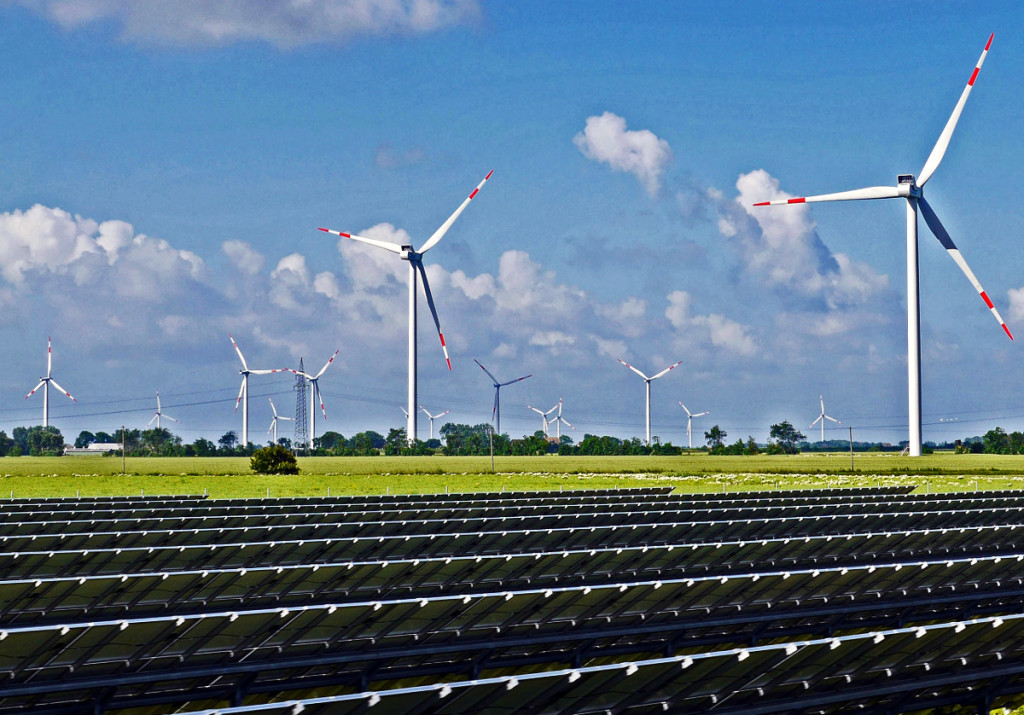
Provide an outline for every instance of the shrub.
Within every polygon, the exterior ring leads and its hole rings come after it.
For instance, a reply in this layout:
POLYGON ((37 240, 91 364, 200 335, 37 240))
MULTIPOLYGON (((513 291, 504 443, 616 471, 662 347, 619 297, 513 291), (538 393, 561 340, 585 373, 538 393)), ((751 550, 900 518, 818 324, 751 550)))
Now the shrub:
POLYGON ((250 457, 250 466, 253 471, 260 474, 298 474, 299 470, 295 455, 289 450, 279 445, 275 445, 259 449, 250 457))

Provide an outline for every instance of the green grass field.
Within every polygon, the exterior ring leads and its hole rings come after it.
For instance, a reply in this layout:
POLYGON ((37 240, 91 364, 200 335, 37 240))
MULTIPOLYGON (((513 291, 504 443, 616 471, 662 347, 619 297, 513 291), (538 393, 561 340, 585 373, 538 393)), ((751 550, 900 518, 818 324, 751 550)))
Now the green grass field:
POLYGON ((208 494, 212 497, 249 497, 274 496, 330 495, 386 493, 403 494, 482 491, 598 488, 664 485, 688 492, 704 492, 913 484, 923 491, 1024 488, 1024 456, 935 454, 915 459, 876 453, 855 454, 852 472, 849 453, 805 454, 788 456, 712 457, 702 453, 670 457, 498 457, 492 473, 489 457, 300 457, 301 474, 296 477, 252 475, 248 458, 127 458, 124 475, 120 458, 85 456, 43 458, 23 457, 0 458, 0 497, 81 496, 149 494, 208 494))

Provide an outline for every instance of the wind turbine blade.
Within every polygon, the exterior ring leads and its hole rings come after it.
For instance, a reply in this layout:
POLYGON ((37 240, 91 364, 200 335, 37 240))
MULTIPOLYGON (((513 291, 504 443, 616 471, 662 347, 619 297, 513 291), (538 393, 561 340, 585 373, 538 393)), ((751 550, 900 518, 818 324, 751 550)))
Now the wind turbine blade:
POLYGON ((244 375, 242 381, 234 410, 236 413, 240 404, 245 389, 246 381, 244 375))
POLYGON ((326 411, 321 392, 319 386, 317 382, 313 382, 314 387, 316 395, 316 399, 318 400, 323 416, 326 421, 327 418, 326 411))
POLYGON ((160 392, 156 391, 157 411, 159 414, 161 411, 161 403, 159 393, 160 392))
POLYGON ((276 414, 269 425, 267 432, 268 434, 271 433, 274 427, 277 420, 276 414))
POLYGON ((824 414, 823 396, 819 395, 820 406, 821 408, 821 413, 824 414))
POLYGON ((833 201, 895 198, 899 196, 897 187, 876 186, 835 193, 775 200, 755 203, 753 206, 785 205, 833 201))
POLYGON ((282 370, 287 371, 300 376, 308 380, 314 379, 313 376, 301 371, 293 369, 282 370))
POLYGON ((492 422, 493 422, 497 413, 499 402, 499 393, 500 387, 496 387, 495 397, 492 412, 492 422))
POLYGON ((457 209, 428 239, 419 250, 419 253, 424 253, 434 246, 440 241, 469 203, 493 174, 493 169, 486 176, 470 194, 457 209))
POLYGON ((710 414, 710 411, 706 411, 704 412, 703 412, 692 415, 693 418, 704 416, 710 414))
POLYGON ((823 415, 819 415, 819 417, 814 420, 810 425, 809 427, 813 427, 819 423, 822 419, 823 415))
POLYGON ((435 419, 439 418, 451 412, 451 410, 449 409, 433 417, 435 419))
POLYGON ((532 374, 523 376, 513 380, 503 383, 501 383, 497 386, 501 387, 510 385, 515 383, 532 377, 532 374))
POLYGON ((485 372, 492 381, 496 387, 499 386, 499 382, 479 361, 474 358, 474 362, 485 372))
POLYGON ((230 333, 229 334, 229 338, 240 359, 243 366, 243 369, 248 370, 247 364, 243 355, 240 349, 230 333))
POLYGON ((319 373, 314 377, 317 379, 324 374, 326 370, 330 365, 340 351, 340 349, 335 351, 335 352, 332 356, 323 367, 319 373))
POLYGON ((160 414, 164 419, 168 419, 176 423, 181 423, 181 421, 174 418, 164 413, 160 414))
POLYGON ((986 57, 994 37, 994 32, 990 37, 977 63, 975 68, 939 138, 920 173, 917 180, 917 185, 923 187, 937 168, 943 158, 963 109, 986 57))
POLYGON ((51 339, 48 335, 47 366, 47 377, 50 377, 51 373, 52 365, 52 346, 51 339))
POLYGON ((425 296, 434 322, 439 335, 440 341, 448 369, 451 371, 451 364, 444 336, 442 332, 430 289, 425 269, 421 261, 415 258, 414 263, 422 278, 421 284, 425 296))
POLYGON ((839 420, 823 414, 824 418, 837 424, 841 424, 841 420, 840 422, 839 420))
POLYGON ((276 369, 271 369, 249 370, 250 374, 262 375, 263 374, 272 374, 282 372, 295 372, 289 368, 274 368, 276 369))
POLYGON ((318 230, 371 245, 399 254, 401 253, 402 249, 400 245, 389 242, 363 237, 356 235, 320 227, 318 230))
POLYGON ((631 365, 620 359, 616 358, 619 362, 640 376, 645 380, 651 379, 646 375, 638 369, 631 365))
POLYGON ((921 197, 918 202, 926 222, 933 233, 942 245, 946 248, 947 252, 958 265, 982 298, 989 309, 1000 324, 1010 339, 1013 340, 1013 336, 990 299, 984 290, 933 210, 925 199, 921 197))
POLYGON ((294 418, 282 416, 278 416, 277 419, 280 420, 290 421, 294 421, 294 418))
POLYGON ((652 380, 657 379, 663 376, 672 370, 676 367, 681 364, 682 360, 681 360, 663 370, 650 378, 652 380))
POLYGON ((270 403, 275 420, 278 416, 278 413, 276 412, 276 408, 272 400, 272 398, 267 398, 270 403))
POLYGON ((680 406, 682 407, 689 417, 693 417, 695 415, 692 415, 686 406, 680 401, 679 402, 680 406))
POLYGON ((27 394, 25 399, 27 399, 33 395, 35 391, 36 391, 45 384, 46 380, 47 379, 43 379, 27 394))
POLYGON ((527 405, 528 409, 529 409, 538 413, 539 414, 544 415, 548 414, 541 410, 530 405, 527 405))
POLYGON ((559 417, 558 419, 566 425, 571 429, 575 429, 573 425, 567 420, 564 418, 559 417))
POLYGON ((155 414, 154 415, 151 419, 147 424, 146 426, 148 427, 154 423, 152 422, 155 422, 159 415, 155 414))
POLYGON ((407 410, 403 407, 400 407, 400 408, 404 415, 408 418, 409 414, 407 410))
POLYGON ((69 392, 59 385, 56 381, 51 378, 50 381, 56 389, 57 388, 60 392, 63 392, 66 396, 72 400, 77 403, 77 399, 72 396, 69 392))

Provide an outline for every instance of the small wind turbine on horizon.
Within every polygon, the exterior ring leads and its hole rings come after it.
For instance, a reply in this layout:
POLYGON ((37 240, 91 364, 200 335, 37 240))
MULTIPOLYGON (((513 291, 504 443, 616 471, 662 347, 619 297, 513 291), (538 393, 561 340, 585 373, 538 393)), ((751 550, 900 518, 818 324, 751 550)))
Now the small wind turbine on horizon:
POLYGON ((918 208, 920 208, 928 227, 968 279, 1011 340, 1013 336, 991 300, 980 284, 930 205, 924 198, 923 188, 941 162, 950 142, 951 137, 992 43, 994 33, 989 39, 954 109, 917 178, 910 174, 897 175, 897 186, 877 186, 836 193, 760 202, 754 206, 797 204, 816 202, 873 199, 902 198, 906 200, 907 290, 908 336, 908 387, 909 433, 908 452, 910 456, 920 456, 922 441, 920 329, 918 236, 918 208))
POLYGON ((52 346, 50 337, 48 335, 47 364, 47 371, 46 376, 41 378, 39 383, 27 394, 25 399, 31 397, 41 386, 43 389, 43 427, 49 427, 49 387, 50 383, 73 401, 77 403, 77 399, 57 383, 51 375, 52 371, 52 346))
POLYGON ((492 421, 495 421, 495 430, 497 434, 501 435, 500 426, 500 390, 501 388, 532 377, 532 374, 524 376, 502 383, 477 360, 474 357, 474 362, 483 370, 492 381, 495 391, 495 397, 492 412, 492 421))
POLYGON ((824 443, 824 430, 825 420, 831 421, 837 424, 842 424, 841 421, 832 417, 827 415, 825 412, 823 401, 823 396, 819 394, 819 398, 821 411, 817 419, 814 420, 810 425, 811 428, 820 423, 821 427, 821 442, 824 443))
POLYGON ((147 428, 155 422, 156 422, 156 428, 161 430, 161 417, 165 418, 180 424, 180 421, 162 412, 160 397, 159 392, 156 391, 157 410, 151 419, 147 424, 147 428))
POLYGON ((408 335, 408 385, 407 408, 407 438, 410 444, 414 443, 417 433, 417 304, 416 289, 418 277, 422 279, 422 288, 437 330, 448 369, 451 370, 451 363, 422 261, 423 255, 440 241, 469 203, 493 174, 492 169, 454 212, 427 240, 417 252, 412 245, 398 245, 390 242, 373 239, 321 227, 318 230, 364 243, 396 253, 401 259, 409 262, 408 335))
POLYGON ((711 412, 707 411, 696 413, 691 413, 685 405, 679 400, 679 405, 683 408, 687 415, 687 426, 688 448, 692 450, 692 419, 708 415, 711 412))
POLYGON ((553 412, 558 408, 558 404, 546 411, 534 407, 530 405, 527 405, 528 409, 532 410, 540 415, 542 420, 542 429, 543 433, 546 437, 549 436, 548 427, 550 423, 547 416, 553 412))
POLYGON ((560 429, 563 423, 571 429, 575 429, 571 423, 562 416, 563 399, 560 397, 557 406, 556 404, 557 412, 555 418, 550 421, 556 423, 556 437, 560 443, 561 434, 560 429))
POLYGON ((450 408, 436 415, 433 415, 429 412, 421 405, 420 408, 428 417, 430 426, 429 431, 429 439, 433 439, 433 428, 434 420, 439 418, 451 412, 450 408))
POLYGON ((288 368, 251 370, 248 368, 247 363, 240 349, 230 333, 229 338, 242 363, 242 369, 238 371, 242 375, 242 379, 238 397, 236 401, 235 412, 238 411, 239 403, 242 403, 242 431, 241 442, 244 447, 249 444, 248 435, 249 411, 248 408, 248 383, 249 375, 254 374, 269 374, 281 372, 290 372, 288 368))
POLYGON ((271 398, 268 398, 273 414, 273 418, 267 431, 268 433, 273 432, 273 444, 278 445, 278 436, 277 425, 279 420, 294 421, 294 418, 281 416, 276 412, 276 408, 271 398))
POLYGON ((318 373, 314 376, 298 370, 290 370, 295 374, 300 376, 307 380, 310 384, 310 415, 309 448, 314 449, 316 404, 318 401, 325 421, 327 419, 325 407, 319 387, 318 380, 332 363, 340 350, 339 348, 331 357, 318 373))
POLYGON ((660 372, 650 377, 635 367, 618 358, 615 359, 641 377, 645 381, 646 401, 646 408, 645 412, 646 418, 646 445, 650 447, 651 441, 651 382, 663 376, 676 367, 681 364, 682 360, 678 361, 660 372))

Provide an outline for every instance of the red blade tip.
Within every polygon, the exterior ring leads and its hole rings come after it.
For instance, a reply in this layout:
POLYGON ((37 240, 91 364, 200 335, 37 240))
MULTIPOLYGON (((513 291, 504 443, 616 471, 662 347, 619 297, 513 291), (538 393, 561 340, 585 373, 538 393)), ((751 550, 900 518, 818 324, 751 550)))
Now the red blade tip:
POLYGON ((756 207, 761 206, 765 206, 770 205, 770 202, 766 201, 764 202, 760 202, 752 205, 756 207))
POLYGON ((985 50, 985 52, 989 50, 992 43, 994 37, 994 33, 992 33, 986 45, 985 50))
POLYGON ((319 227, 318 230, 325 232, 329 232, 329 229, 323 227, 319 227))

